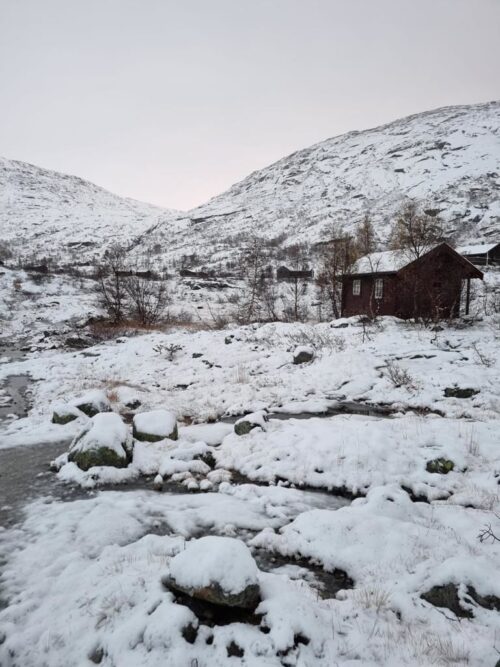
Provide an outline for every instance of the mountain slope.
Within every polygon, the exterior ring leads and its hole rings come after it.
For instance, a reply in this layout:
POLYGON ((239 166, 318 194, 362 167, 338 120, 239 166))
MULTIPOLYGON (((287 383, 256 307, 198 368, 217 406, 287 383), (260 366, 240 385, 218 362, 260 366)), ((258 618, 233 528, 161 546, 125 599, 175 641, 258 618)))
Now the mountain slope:
POLYGON ((330 238, 332 223, 339 222, 352 232, 366 214, 373 222, 383 245, 395 214, 405 196, 414 198, 434 214, 438 214, 461 243, 500 239, 500 101, 483 104, 444 108, 411 116, 374 129, 344 134, 299 151, 249 176, 212 200, 186 214, 119 197, 87 181, 20 162, 0 158, 0 239, 13 247, 16 256, 53 255, 61 263, 82 263, 90 261, 113 242, 131 245, 138 254, 167 266, 184 255, 193 256, 192 266, 237 260, 237 250, 248 233, 257 234, 280 243, 311 243, 330 238))
POLYGON ((13 250, 16 256, 54 257, 62 262, 84 262, 101 253, 112 242, 128 243, 160 220, 166 223, 179 213, 115 195, 102 188, 80 178, 51 171, 26 163, 0 158, 0 219, 1 241, 7 243, 13 250))
MULTIPOLYGON (((177 238, 169 240, 167 256, 183 253, 188 245, 206 262, 228 258, 245 233, 256 233, 270 238, 285 237, 285 243, 312 242, 327 238, 332 222, 339 221, 352 231, 366 213, 370 216, 383 243, 393 218, 404 196, 414 198, 434 213, 438 213, 462 243, 500 238, 500 101, 483 104, 444 108, 408 117, 374 129, 342 135, 297 152, 249 176, 209 202, 189 212, 185 218, 186 226, 177 238)), ((155 241, 162 243, 170 234, 160 224, 154 231, 155 241)))

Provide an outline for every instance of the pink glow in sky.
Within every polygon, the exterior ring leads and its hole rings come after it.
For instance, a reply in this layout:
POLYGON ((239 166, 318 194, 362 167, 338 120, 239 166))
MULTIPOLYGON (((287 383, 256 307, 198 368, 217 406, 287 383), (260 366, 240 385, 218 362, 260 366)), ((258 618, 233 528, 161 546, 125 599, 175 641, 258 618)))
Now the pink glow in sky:
POLYGON ((119 194, 170 207, 186 209, 206 201, 241 178, 295 150, 352 129, 362 129, 439 106, 487 101, 500 98, 500 1, 491 0, 113 0, 0 0, 0 155, 84 177, 119 194))

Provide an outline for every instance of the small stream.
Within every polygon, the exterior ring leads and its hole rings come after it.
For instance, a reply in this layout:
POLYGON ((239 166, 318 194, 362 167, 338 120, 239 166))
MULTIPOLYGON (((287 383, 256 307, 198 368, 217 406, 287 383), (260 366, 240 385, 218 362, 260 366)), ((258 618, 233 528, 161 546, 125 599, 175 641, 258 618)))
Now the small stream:
MULTIPOLYGON (((69 442, 45 443, 34 446, 21 446, 0 450, 0 528, 10 528, 23 520, 23 507, 32 501, 44 497, 66 502, 91 497, 103 490, 120 491, 150 490, 155 493, 152 488, 152 478, 141 478, 127 483, 114 486, 100 486, 95 489, 84 489, 78 486, 62 482, 50 468, 50 462, 68 449, 69 442)), ((319 567, 306 561, 299 562, 257 549, 254 555, 261 570, 282 572, 293 578, 304 580, 318 590, 318 594, 324 597, 333 597, 340 588, 352 587, 352 583, 344 572, 326 572, 319 567)), ((0 384, 0 428, 12 418, 21 418, 27 415, 31 407, 29 389, 31 378, 27 375, 13 375, 6 376, 0 384)), ((386 410, 364 404, 334 403, 326 410, 318 413, 306 412, 302 413, 270 412, 268 417, 282 420, 291 419, 306 419, 314 417, 329 417, 340 414, 353 413, 379 417, 389 416, 386 410)), ((318 497, 312 504, 334 510, 348 503, 345 499, 325 491, 304 489, 303 493, 318 497)), ((177 495, 191 493, 183 485, 166 482, 163 492, 177 495)), ((0 351, 0 357, 8 357, 12 362, 24 359, 23 352, 3 347, 0 351)), ((253 483, 234 473, 233 484, 253 483)), ((240 531, 240 538, 246 541, 253 536, 246 531, 240 531)), ((238 417, 231 417, 222 421, 234 422, 238 417)))

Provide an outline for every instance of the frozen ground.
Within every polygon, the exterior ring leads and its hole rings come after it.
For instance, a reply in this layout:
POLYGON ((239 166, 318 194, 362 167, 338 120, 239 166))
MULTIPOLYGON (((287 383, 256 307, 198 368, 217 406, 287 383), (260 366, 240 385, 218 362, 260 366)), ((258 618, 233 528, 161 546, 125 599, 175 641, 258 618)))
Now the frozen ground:
POLYGON ((37 349, 16 360, 6 353, 0 365, 0 383, 10 376, 29 376, 30 414, 0 424, 0 448, 16 448, 21 460, 25 446, 59 442, 62 450, 87 421, 86 416, 66 425, 51 424, 52 407, 96 388, 106 391, 112 407, 129 425, 134 414, 163 408, 177 415, 179 440, 136 443, 131 464, 122 470, 94 468, 85 473, 61 457, 58 478, 79 486, 82 498, 72 501, 44 497, 29 503, 19 524, 0 529, 1 597, 7 606, 0 612, 0 666, 51 667, 92 664, 90 657, 104 666, 286 665, 330 667, 334 665, 460 665, 495 666, 500 650, 500 543, 499 462, 498 458, 500 322, 491 312, 480 321, 435 332, 386 318, 365 330, 355 319, 319 324, 268 324, 221 330, 160 332, 119 338, 83 350, 37 349), (256 558, 261 599, 254 621, 211 626, 180 603, 162 584, 172 557, 202 535, 224 535, 244 540, 256 558), (272 417, 247 435, 235 436, 228 418, 267 408, 272 417), (420 597, 436 586, 454 586, 458 608, 438 607, 420 597), (383 406, 389 416, 332 413, 341 404, 383 406), (347 577, 341 591, 324 586, 319 573, 342 571, 347 577), (293 365, 293 350, 300 345, 314 347, 316 357, 310 364, 293 365), (454 462, 447 475, 426 470, 435 458, 454 462), (165 483, 163 494, 152 490, 152 478, 159 473, 165 483), (164 350, 170 343, 181 347, 170 361, 164 350), (100 483, 124 482, 114 490, 99 491, 100 483), (493 536, 480 542, 478 535, 490 525, 493 536))

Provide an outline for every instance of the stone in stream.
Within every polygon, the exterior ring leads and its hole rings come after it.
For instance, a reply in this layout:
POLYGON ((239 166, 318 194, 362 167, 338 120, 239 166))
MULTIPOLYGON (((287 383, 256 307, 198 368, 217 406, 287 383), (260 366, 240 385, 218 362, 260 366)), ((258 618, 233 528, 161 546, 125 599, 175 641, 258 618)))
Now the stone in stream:
POLYGON ((157 491, 162 491, 163 487, 163 476, 158 473, 155 477, 153 481, 153 488, 157 491))
POLYGON ((155 442, 165 439, 177 440, 178 436, 178 430, 175 415, 168 411, 163 409, 140 413, 134 416, 133 421, 133 435, 137 440, 155 442))
POLYGON ((170 561, 170 574, 161 581, 174 593, 178 592, 200 601, 221 606, 254 610, 260 602, 260 592, 258 576, 259 571, 256 563, 248 547, 240 540, 228 537, 206 536, 188 543, 186 549, 178 554, 170 561))
POLYGON ((236 421, 234 425, 234 431, 238 436, 247 435, 253 428, 259 427, 263 430, 265 430, 265 424, 267 420, 267 411, 261 410, 244 416, 236 421))
POLYGON ((99 413, 110 412, 111 410, 111 405, 104 391, 100 390, 92 390, 79 398, 71 401, 71 405, 75 407, 89 417, 93 417, 99 413))
POLYGON ((299 346, 295 348, 293 355, 293 363, 296 365, 309 362, 313 360, 315 355, 312 347, 308 346, 299 346))
POLYGON ((71 445, 68 456, 68 461, 76 463, 79 468, 85 471, 96 466, 126 467, 130 461, 132 452, 128 429, 118 414, 110 412, 98 414, 91 418, 80 433, 76 436, 71 445))

